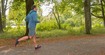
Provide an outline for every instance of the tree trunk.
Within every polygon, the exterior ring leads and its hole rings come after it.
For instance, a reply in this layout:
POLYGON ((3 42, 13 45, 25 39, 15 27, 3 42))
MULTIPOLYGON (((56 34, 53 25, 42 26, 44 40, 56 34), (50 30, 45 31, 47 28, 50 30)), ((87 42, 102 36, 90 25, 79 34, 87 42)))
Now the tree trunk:
MULTIPOLYGON (((25 0, 26 2, 26 15, 30 12, 31 8, 34 4, 34 1, 32 0, 25 0)), ((26 31, 25 35, 28 35, 29 31, 28 26, 28 22, 26 22, 26 31)))
POLYGON ((2 16, 3 20, 2 18, 3 28, 7 27, 6 26, 6 12, 7 4, 8 0, 1 0, 2 4, 2 16))
POLYGON ((90 0, 85 0, 84 2, 84 6, 85 18, 85 22, 86 34, 90 34, 91 26, 91 17, 90 4, 90 0))
POLYGON ((55 13, 53 9, 53 13, 57 23, 59 29, 59 23, 58 18, 55 13))
POLYGON ((53 13, 57 23, 59 29, 61 29, 61 26, 60 17, 56 4, 53 10, 53 13))
POLYGON ((105 18, 104 7, 103 2, 104 1, 100 0, 101 3, 102 15, 104 23, 104 28, 105 26, 105 18))
POLYGON ((0 33, 3 32, 2 23, 1 12, 1 8, 0 10, 0 33))
POLYGON ((56 7, 56 11, 58 18, 58 26, 60 30, 61 28, 61 23, 60 16, 58 12, 58 9, 56 7))

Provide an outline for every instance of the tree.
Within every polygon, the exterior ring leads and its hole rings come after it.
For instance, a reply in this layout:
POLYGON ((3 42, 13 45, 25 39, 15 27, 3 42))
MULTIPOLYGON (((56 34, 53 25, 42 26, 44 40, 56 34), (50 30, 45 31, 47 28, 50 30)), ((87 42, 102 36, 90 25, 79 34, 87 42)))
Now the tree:
MULTIPOLYGON (((31 8, 34 4, 34 1, 32 0, 25 0, 26 4, 26 15, 30 12, 31 8)), ((28 26, 28 22, 26 22, 26 31, 25 35, 28 35, 29 31, 28 26)))
POLYGON ((90 34, 91 26, 91 17, 90 4, 90 0, 85 0, 84 2, 84 6, 85 18, 85 22, 86 34, 90 34))
POLYGON ((61 24, 61 18, 63 14, 66 9, 66 7, 70 1, 71 0, 65 0, 67 1, 63 0, 60 2, 56 1, 58 0, 53 0, 51 1, 55 4, 52 12, 55 18, 59 29, 62 29, 61 24))
POLYGON ((102 15, 104 23, 104 28, 105 26, 105 16, 104 9, 103 0, 100 0, 101 3, 102 15))
POLYGON ((0 32, 3 32, 2 24, 2 20, 1 9, 1 0, 0 3, 0 32))
POLYGON ((25 13, 26 15, 26 11, 25 8, 26 10, 25 5, 25 1, 21 1, 23 0, 19 1, 16 0, 12 2, 12 5, 9 10, 9 15, 7 21, 7 29, 9 26, 12 27, 9 25, 16 25, 16 28, 20 30, 20 27, 24 24, 26 23, 22 23, 25 17, 26 17, 25 13), (13 23, 11 22, 9 21, 13 21, 13 23), (22 12, 19 12, 20 11, 22 12))
POLYGON ((103 19, 103 22, 105 28, 105 12, 104 14, 105 10, 104 7, 105 9, 105 0, 97 0, 96 2, 91 5, 92 7, 93 5, 92 9, 92 13, 91 13, 94 17, 103 19))
POLYGON ((53 0, 53 2, 55 5, 53 9, 53 13, 55 18, 56 18, 56 22, 57 22, 58 28, 61 29, 62 27, 61 27, 62 21, 63 19, 66 19, 66 17, 69 18, 67 16, 71 17, 71 16, 75 16, 72 14, 73 12, 77 14, 81 14, 82 15, 83 14, 83 11, 82 8, 83 8, 83 3, 82 3, 82 0, 61 0, 60 2, 59 0, 53 0), (62 19, 62 18, 64 18, 62 19))
POLYGON ((2 18, 3 28, 7 27, 6 26, 6 13, 8 0, 1 0, 2 4, 2 16, 3 20, 2 18))
POLYGON ((2 23, 1 12, 1 8, 0 10, 0 32, 3 32, 2 23))
POLYGON ((59 15, 57 4, 55 4, 55 6, 53 10, 53 13, 57 23, 59 29, 61 29, 61 24, 60 17, 60 13, 59 15))

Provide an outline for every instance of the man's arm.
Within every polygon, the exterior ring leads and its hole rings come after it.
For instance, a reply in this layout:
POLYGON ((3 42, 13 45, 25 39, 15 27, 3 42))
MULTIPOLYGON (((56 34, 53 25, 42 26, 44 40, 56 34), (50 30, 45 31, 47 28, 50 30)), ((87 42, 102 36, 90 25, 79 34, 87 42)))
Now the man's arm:
POLYGON ((39 21, 37 19, 37 13, 35 11, 33 14, 32 12, 32 17, 35 22, 35 23, 39 23, 39 21))
POLYGON ((28 14, 25 19, 26 22, 30 21, 29 20, 28 14))

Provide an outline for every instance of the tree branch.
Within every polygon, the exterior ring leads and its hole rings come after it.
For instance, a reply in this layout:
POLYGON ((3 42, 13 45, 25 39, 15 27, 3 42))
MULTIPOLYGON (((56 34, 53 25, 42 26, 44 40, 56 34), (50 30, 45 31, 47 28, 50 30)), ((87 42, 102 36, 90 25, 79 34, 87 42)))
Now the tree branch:
POLYGON ((103 18, 103 16, 98 16, 92 13, 90 14, 93 16, 99 18, 103 18))
POLYGON ((101 0, 104 2, 105 4, 105 0, 101 0))

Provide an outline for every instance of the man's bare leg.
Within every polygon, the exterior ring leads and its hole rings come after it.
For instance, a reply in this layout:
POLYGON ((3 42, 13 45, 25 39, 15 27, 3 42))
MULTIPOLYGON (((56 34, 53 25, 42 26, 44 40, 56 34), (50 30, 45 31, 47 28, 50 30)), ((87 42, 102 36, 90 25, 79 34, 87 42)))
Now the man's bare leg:
POLYGON ((16 40, 15 46, 17 46, 17 44, 21 41, 22 41, 26 40, 30 38, 31 40, 32 36, 24 36, 24 37, 17 39, 16 40))
POLYGON ((33 41, 34 43, 35 49, 38 49, 42 47, 39 45, 37 45, 36 39, 36 35, 33 36, 33 41))
POLYGON ((30 37, 29 36, 25 36, 17 40, 20 41, 18 42, 26 40, 30 37))
POLYGON ((36 39, 36 35, 34 35, 33 38, 34 46, 36 47, 37 46, 36 39))

